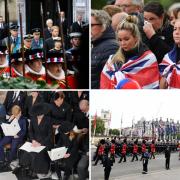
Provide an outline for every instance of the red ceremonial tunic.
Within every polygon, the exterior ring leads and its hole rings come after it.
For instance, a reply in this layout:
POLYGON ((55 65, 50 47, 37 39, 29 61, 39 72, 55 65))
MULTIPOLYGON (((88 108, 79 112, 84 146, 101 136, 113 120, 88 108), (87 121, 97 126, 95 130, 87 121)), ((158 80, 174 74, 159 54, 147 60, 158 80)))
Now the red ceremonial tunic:
POLYGON ((105 149, 104 145, 100 145, 100 146, 98 150, 98 155, 103 155, 104 153, 104 147, 105 149))
POLYGON ((146 152, 146 145, 144 144, 142 144, 142 153, 146 152))
POLYGON ((123 144, 121 153, 124 154, 126 154, 127 146, 126 144, 123 144))
POLYGON ((133 152, 135 155, 138 151, 138 146, 139 145, 135 144, 133 146, 133 152))
POLYGON ((115 144, 112 144, 110 150, 111 154, 115 154, 115 144))
POLYGON ((155 153, 155 145, 153 144, 150 145, 151 151, 151 152, 155 153))
POLYGON ((10 68, 8 67, 2 67, 4 68, 0 68, 0 76, 4 76, 2 77, 7 78, 10 76, 10 68))

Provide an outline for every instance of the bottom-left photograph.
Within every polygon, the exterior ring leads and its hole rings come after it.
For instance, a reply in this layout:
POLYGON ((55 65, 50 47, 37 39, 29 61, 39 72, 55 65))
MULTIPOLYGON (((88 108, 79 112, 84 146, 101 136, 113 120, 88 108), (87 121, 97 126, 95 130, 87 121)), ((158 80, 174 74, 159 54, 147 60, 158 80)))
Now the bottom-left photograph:
POLYGON ((0 91, 0 179, 20 180, 43 179, 58 179, 69 180, 73 179, 84 180, 89 179, 89 91, 0 91))

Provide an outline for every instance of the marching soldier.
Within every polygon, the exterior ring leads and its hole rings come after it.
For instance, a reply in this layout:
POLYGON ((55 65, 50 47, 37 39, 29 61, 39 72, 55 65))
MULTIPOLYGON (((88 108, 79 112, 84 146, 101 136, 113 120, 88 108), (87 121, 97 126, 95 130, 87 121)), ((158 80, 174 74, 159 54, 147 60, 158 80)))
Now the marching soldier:
POLYGON ((33 50, 29 50, 31 51, 27 52, 26 57, 27 58, 25 62, 26 63, 25 68, 26 70, 25 77, 30 79, 34 81, 43 80, 44 80, 45 74, 45 69, 42 63, 43 59, 43 53, 41 49, 35 49, 33 50))
POLYGON ((148 163, 149 155, 148 150, 147 148, 143 154, 143 159, 142 157, 143 163, 143 170, 142 174, 147 174, 148 170, 148 163))
POLYGON ((131 161, 132 163, 134 160, 135 157, 137 162, 138 160, 138 155, 137 157, 138 150, 137 139, 134 143, 133 148, 133 157, 131 161))
POLYGON ((155 159, 155 150, 156 152, 155 148, 155 144, 154 140, 153 140, 150 146, 151 154, 150 160, 153 156, 153 159, 155 159))
POLYGON ((96 166, 99 160, 101 160, 103 165, 103 157, 104 159, 103 155, 104 157, 105 144, 105 140, 103 139, 101 140, 100 141, 100 146, 98 148, 98 152, 96 160, 94 166, 96 166))
POLYGON ((42 49, 43 47, 43 41, 41 37, 40 39, 40 32, 41 32, 40 28, 34 28, 33 30, 32 28, 33 37, 31 47, 33 49, 42 49))
POLYGON ((111 172, 111 168, 113 165, 114 160, 111 158, 111 154, 109 152, 106 156, 105 154, 103 165, 104 169, 104 180, 109 180, 110 172, 111 172))
POLYGON ((115 139, 111 140, 111 144, 110 151, 112 161, 115 163, 115 148, 116 148, 115 144, 115 140, 113 140, 115 139))
POLYGON ((121 157, 118 163, 122 163, 121 162, 123 158, 125 160, 122 162, 126 162, 126 158, 127 146, 127 141, 128 140, 124 139, 124 144, 123 142, 121 153, 121 157))
POLYGON ((7 53, 8 55, 7 51, 7 47, 5 46, 0 46, 0 76, 5 78, 9 78, 10 74, 10 70, 7 58, 7 53))
POLYGON ((143 139, 141 149, 142 155, 140 161, 142 161, 144 153, 146 152, 146 141, 144 140, 143 139))

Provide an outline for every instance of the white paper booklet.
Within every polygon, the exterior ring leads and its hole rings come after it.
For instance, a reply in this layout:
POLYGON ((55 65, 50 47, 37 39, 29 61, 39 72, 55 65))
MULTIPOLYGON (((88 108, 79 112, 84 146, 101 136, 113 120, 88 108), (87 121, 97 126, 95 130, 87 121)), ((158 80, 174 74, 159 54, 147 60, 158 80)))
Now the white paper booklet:
POLYGON ((63 158, 67 151, 67 148, 63 147, 59 147, 61 148, 57 148, 50 150, 52 151, 48 151, 49 156, 52 161, 53 161, 63 158))
POLYGON ((46 146, 33 147, 32 145, 33 144, 29 142, 25 142, 19 149, 24 150, 28 152, 34 152, 38 153, 42 151, 46 146))
POLYGON ((11 123, 11 124, 2 123, 1 125, 3 132, 5 136, 13 136, 17 135, 17 134, 21 129, 19 125, 17 120, 13 120, 11 123))

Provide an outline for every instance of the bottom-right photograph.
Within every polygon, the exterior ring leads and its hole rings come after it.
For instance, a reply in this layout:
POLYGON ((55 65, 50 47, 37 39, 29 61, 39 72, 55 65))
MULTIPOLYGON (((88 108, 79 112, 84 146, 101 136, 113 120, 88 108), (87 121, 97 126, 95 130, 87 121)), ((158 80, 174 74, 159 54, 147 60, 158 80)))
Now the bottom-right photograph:
POLYGON ((145 180, 167 180, 171 179, 175 180, 179 180, 180 174, 180 112, 178 104, 180 101, 180 91, 175 90, 171 91, 154 91, 150 90, 140 91, 134 91, 130 90, 122 91, 100 91, 92 90, 90 94, 91 139, 91 179, 100 180, 145 180))

